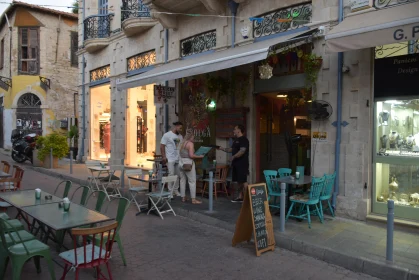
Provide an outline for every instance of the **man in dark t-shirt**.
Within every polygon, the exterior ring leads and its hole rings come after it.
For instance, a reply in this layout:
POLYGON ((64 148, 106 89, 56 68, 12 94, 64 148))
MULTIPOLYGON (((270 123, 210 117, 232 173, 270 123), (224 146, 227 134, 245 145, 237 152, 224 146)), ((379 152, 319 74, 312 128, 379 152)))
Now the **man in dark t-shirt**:
POLYGON ((231 148, 226 148, 220 147, 220 150, 227 152, 231 152, 233 156, 232 156, 231 160, 232 160, 231 166, 232 170, 232 181, 238 184, 239 188, 239 197, 232 200, 232 202, 242 202, 244 193, 246 190, 248 184, 247 179, 249 172, 249 143, 248 139, 244 135, 245 129, 243 125, 236 125, 233 132, 236 137, 231 148))

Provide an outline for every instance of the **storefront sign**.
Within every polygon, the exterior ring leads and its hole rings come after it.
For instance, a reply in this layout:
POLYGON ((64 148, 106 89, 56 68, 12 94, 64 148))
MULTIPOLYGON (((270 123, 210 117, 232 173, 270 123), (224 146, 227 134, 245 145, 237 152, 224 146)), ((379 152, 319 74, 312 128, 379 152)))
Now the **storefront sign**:
POLYGON ((350 2, 351 12, 356 12, 365 9, 369 8, 373 5, 372 4, 370 0, 351 0, 350 2))
POLYGON ((325 132, 313 131, 312 134, 312 141, 317 142, 327 142, 327 132, 325 132))
POLYGON ((393 35, 394 40, 399 41, 414 40, 419 39, 419 24, 414 24, 416 25, 409 25, 405 27, 397 28, 399 29, 394 30, 393 35))
POLYGON ((154 100, 156 104, 175 104, 175 93, 176 95, 175 88, 173 87, 169 87, 158 85, 154 85, 154 100))
POLYGON ((375 98, 380 97, 397 97, 417 95, 417 81, 419 81, 419 54, 413 54, 401 56, 391 57, 375 60, 374 77, 374 94, 375 98))
POLYGON ((205 127, 200 127, 199 123, 196 127, 188 128, 187 128, 186 132, 188 133, 192 133, 194 136, 194 142, 199 143, 200 143, 204 142, 204 138, 209 138, 211 137, 211 133, 209 124, 209 120, 210 119, 201 121, 207 123, 205 127))

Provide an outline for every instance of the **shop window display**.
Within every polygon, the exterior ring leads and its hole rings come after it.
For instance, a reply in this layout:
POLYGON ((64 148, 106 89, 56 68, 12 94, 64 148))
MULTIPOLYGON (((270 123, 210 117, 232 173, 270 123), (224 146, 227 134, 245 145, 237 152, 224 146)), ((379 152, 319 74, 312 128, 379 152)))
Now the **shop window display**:
POLYGON ((128 90, 127 128, 126 147, 127 145, 126 156, 126 163, 131 166, 136 166, 151 167, 152 163, 146 159, 153 159, 156 146, 156 126, 155 121, 156 107, 154 103, 154 85, 147 85, 136 88, 132 88, 128 90))
POLYGON ((91 115, 90 122, 90 136, 91 140, 90 151, 90 155, 91 159, 98 160, 106 160, 110 157, 111 151, 111 121, 110 92, 109 85, 106 85, 97 87, 91 89, 90 100, 90 111, 91 115))
POLYGON ((387 200, 391 199, 395 201, 395 217, 410 220, 419 220, 419 99, 411 99, 409 100, 389 100, 376 102, 375 139, 376 152, 375 157, 375 182, 373 206, 373 212, 381 214, 387 214, 387 200))

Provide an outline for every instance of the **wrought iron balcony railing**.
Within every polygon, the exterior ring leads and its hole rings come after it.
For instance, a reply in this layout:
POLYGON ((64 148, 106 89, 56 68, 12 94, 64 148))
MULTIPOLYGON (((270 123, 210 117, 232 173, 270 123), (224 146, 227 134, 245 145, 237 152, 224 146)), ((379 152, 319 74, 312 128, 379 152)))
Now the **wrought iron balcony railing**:
POLYGON ((149 8, 146 5, 142 4, 142 0, 122 0, 121 15, 121 20, 122 22, 130 18, 149 18, 151 17, 149 8))
POLYGON ((303 26, 311 21, 312 13, 312 4, 303 4, 291 7, 277 10, 273 12, 259 16, 259 18, 263 18, 263 21, 253 21, 253 34, 254 38, 258 38, 275 34, 299 28, 303 26))
POLYGON ((111 34, 111 18, 112 20, 114 14, 110 12, 110 14, 99 15, 95 15, 87 17, 84 21, 84 40, 102 38, 106 38, 110 36, 111 34))
POLYGON ((181 57, 197 54, 204 52, 209 51, 215 48, 216 46, 216 30, 213 30, 203 33, 181 40, 180 45, 181 43, 181 57))

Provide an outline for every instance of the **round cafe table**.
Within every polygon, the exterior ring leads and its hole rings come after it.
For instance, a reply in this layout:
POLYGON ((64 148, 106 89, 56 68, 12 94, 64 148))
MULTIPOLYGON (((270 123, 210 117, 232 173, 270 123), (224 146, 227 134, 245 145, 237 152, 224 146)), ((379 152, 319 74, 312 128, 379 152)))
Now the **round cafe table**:
MULTIPOLYGON (((294 176, 287 176, 285 177, 275 178, 271 180, 275 182, 283 183, 294 186, 298 186, 302 185, 311 184, 312 180, 312 176, 300 176, 299 180, 298 178, 297 180, 294 176)), ((288 192, 287 199, 287 206, 286 208, 288 212, 290 196, 293 194, 292 189, 291 187, 288 192)))

